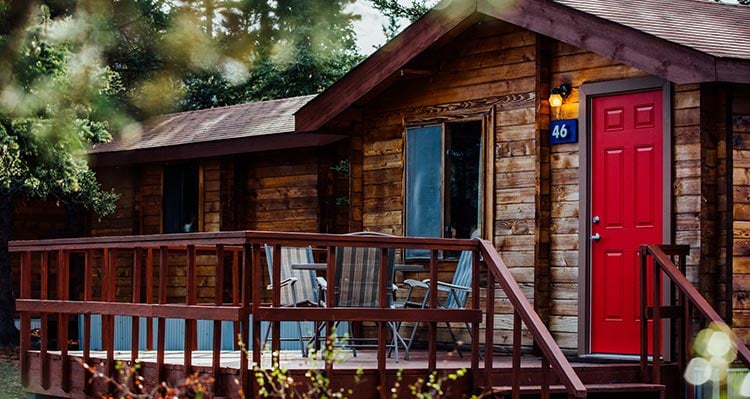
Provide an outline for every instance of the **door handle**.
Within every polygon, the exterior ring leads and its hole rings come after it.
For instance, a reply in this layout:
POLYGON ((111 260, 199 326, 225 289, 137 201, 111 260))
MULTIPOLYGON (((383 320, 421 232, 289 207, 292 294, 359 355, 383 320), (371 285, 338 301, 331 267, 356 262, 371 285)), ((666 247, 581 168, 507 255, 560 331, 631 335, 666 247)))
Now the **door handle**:
POLYGON ((601 237, 599 233, 597 233, 595 234, 590 236, 590 240, 598 242, 601 238, 601 237))

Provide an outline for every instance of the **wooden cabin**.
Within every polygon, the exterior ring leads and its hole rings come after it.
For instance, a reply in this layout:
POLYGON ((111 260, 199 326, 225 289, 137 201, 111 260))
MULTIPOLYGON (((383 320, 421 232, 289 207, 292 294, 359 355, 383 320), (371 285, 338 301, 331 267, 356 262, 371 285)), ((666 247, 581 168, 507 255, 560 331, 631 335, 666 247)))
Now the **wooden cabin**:
MULTIPOLYGON (((643 244, 678 245, 688 249, 684 275, 745 344, 750 342, 750 162, 750 77, 749 8, 704 0, 652 1, 554 0, 458 0, 442 2, 321 94, 168 115, 144 123, 141 133, 92 149, 92 161, 103 184, 122 194, 117 212, 99 221, 89 219, 82 230, 86 236, 132 235, 249 230, 316 233, 342 233, 365 230, 407 237, 466 238, 477 235, 491 243, 561 350, 581 358, 630 359, 642 350, 639 261, 643 244)), ((501 315, 490 329, 481 326, 480 341, 511 342, 514 338, 512 300, 501 295, 488 306, 485 292, 481 303, 501 315)), ((198 298, 213 300, 215 280, 198 270, 198 298)), ((403 261, 431 263, 429 251, 414 249, 399 253, 403 261)), ((187 279, 179 276, 171 281, 168 296, 183 297, 187 279)), ((437 262, 442 273, 450 273, 456 254, 446 250, 437 262)), ((524 344, 529 345, 533 334, 524 332, 524 344)))

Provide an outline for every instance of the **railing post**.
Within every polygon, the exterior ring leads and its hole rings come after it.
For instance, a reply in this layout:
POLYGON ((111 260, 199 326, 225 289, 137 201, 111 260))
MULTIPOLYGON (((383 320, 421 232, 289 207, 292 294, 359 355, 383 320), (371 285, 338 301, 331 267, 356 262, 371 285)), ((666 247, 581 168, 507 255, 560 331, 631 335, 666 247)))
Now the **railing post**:
POLYGON ((487 287, 485 333, 485 343, 484 368, 486 373, 485 380, 485 389, 490 389, 493 384, 493 357, 494 335, 494 314, 495 292, 495 278, 493 273, 489 272, 487 274, 487 287))
POLYGON ((647 246, 641 246, 639 251, 640 255, 640 332, 640 367, 641 379, 645 381, 647 377, 648 357, 648 328, 647 305, 647 256, 649 255, 647 246))
POLYGON ((661 296, 662 292, 661 287, 661 270, 655 263, 652 267, 653 271, 652 294, 653 309, 652 336, 652 371, 653 375, 652 379, 652 383, 656 384, 660 384, 661 345, 662 338, 661 333, 661 296))
POLYGON ((521 318, 517 311, 514 310, 513 317, 513 342, 512 365, 512 399, 520 399, 520 382, 521 360, 521 347, 522 331, 521 318))

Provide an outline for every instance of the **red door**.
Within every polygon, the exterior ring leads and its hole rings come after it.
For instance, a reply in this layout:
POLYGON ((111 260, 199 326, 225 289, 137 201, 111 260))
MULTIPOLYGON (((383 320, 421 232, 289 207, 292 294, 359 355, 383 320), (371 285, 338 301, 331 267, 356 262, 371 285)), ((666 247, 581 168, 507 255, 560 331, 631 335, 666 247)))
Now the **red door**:
POLYGON ((662 227, 663 139, 662 93, 658 90, 598 97, 592 100, 592 169, 591 196, 592 200, 591 285, 591 349, 593 353, 639 354, 639 259, 636 252, 641 243, 663 243, 662 227))

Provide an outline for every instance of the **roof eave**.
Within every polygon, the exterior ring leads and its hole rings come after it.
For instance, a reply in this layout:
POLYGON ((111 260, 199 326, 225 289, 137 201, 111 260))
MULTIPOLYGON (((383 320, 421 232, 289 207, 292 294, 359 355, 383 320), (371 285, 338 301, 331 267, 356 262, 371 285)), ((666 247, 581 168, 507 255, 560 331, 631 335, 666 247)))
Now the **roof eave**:
POLYGON ((91 166, 99 167, 139 164, 146 163, 174 161, 231 155, 235 154, 298 148, 323 146, 345 138, 347 136, 328 134, 294 133, 288 132, 279 134, 256 136, 178 145, 105 152, 94 152, 89 154, 91 166))
POLYGON ((595 16, 555 2, 546 0, 527 0, 515 2, 499 2, 488 0, 478 0, 478 11, 485 14, 544 35, 582 49, 588 50, 616 61, 635 67, 651 74, 679 84, 686 84, 722 80, 717 73, 716 58, 710 55, 595 16))

